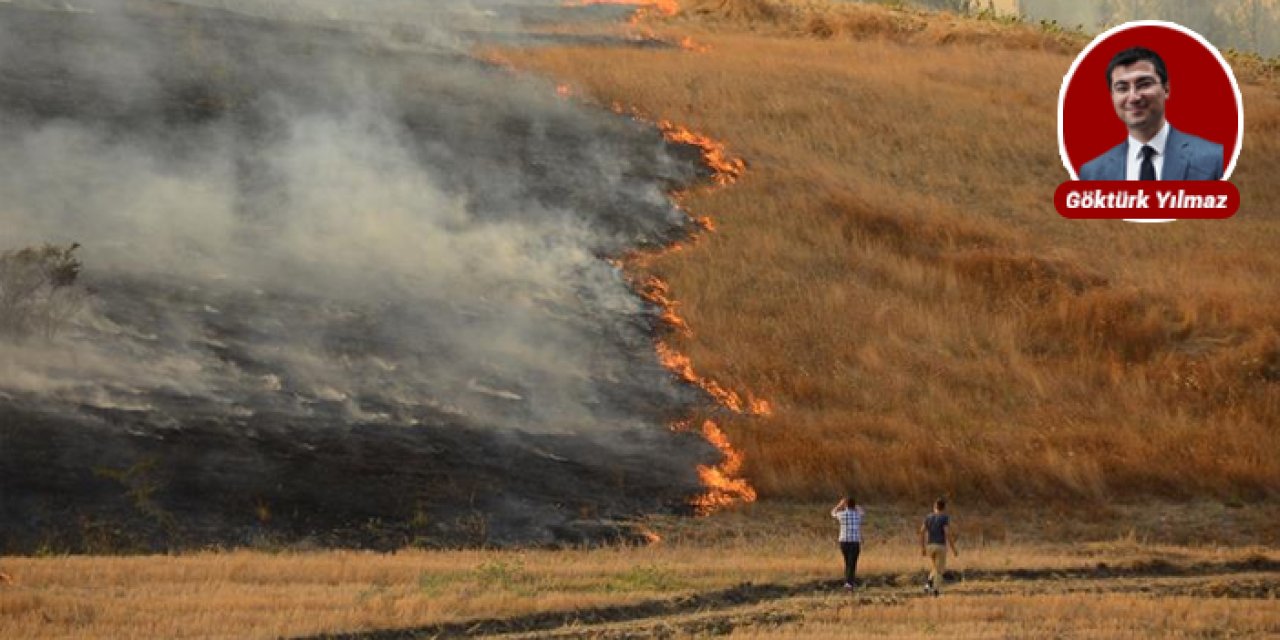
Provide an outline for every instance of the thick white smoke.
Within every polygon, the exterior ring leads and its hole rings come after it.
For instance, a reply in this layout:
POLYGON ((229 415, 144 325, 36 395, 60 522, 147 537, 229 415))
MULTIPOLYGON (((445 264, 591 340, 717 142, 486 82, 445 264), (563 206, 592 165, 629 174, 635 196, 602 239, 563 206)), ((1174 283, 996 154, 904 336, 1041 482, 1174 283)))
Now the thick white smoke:
POLYGON ((214 0, 44 3, 30 1, 0 9, 0 249, 79 242, 90 305, 53 339, 0 339, 0 400, 141 435, 210 424, 249 434, 304 419, 313 429, 460 427, 510 434, 561 434, 589 440, 686 490, 694 483, 693 463, 708 453, 667 430, 664 423, 700 400, 658 364, 651 341, 654 315, 605 258, 639 247, 663 244, 683 234, 688 220, 665 199, 664 190, 695 178, 693 163, 672 156, 656 131, 561 100, 545 82, 519 77, 469 58, 465 50, 480 39, 518 37, 521 21, 560 10, 546 3, 431 3, 214 0))
MULTIPOLYGON (((252 108, 269 124, 252 139, 234 125, 181 123, 137 136, 81 119, 40 121, 8 132, 1 187, 6 246, 81 242, 90 282, 110 290, 88 321, 56 345, 108 366, 85 368, 78 385, 51 370, 60 359, 24 346, 11 353, 3 387, 45 393, 34 381, 53 381, 68 402, 138 403, 152 377, 178 392, 207 394, 207 400, 235 407, 264 384, 303 398, 340 399, 361 419, 393 416, 359 408, 359 398, 377 394, 383 401, 446 405, 514 428, 564 430, 607 429, 628 416, 601 411, 599 389, 644 360, 600 333, 626 330, 645 311, 600 253, 620 249, 611 223, 593 225, 592 218, 656 217, 642 224, 666 234, 679 227, 682 218, 662 202, 660 183, 626 185, 635 158, 620 157, 634 141, 597 141, 599 123, 552 97, 545 87, 469 63, 433 64, 440 75, 416 72, 409 77, 425 85, 407 99, 390 94, 354 62, 332 55, 311 69, 292 59, 287 74, 340 84, 317 89, 333 103, 317 110, 272 87, 237 87, 239 93, 270 97, 252 108), (587 131, 582 140, 556 140, 531 134, 525 145, 576 145, 586 166, 544 166, 588 193, 583 205, 631 206, 632 211, 571 211, 573 203, 536 197, 543 185, 501 146, 504 126, 535 130, 558 118, 562 127, 577 117, 587 131), (237 345, 255 366, 247 372, 208 344, 238 340, 222 333, 218 316, 232 314, 245 323, 277 316, 279 307, 294 305, 304 315, 237 345), (406 108, 431 112, 442 139, 415 137, 405 126, 406 108), (431 104, 434 89, 472 92, 482 104, 431 104), (366 340, 379 333, 372 349, 335 349, 325 342, 366 340), (175 357, 187 363, 150 377, 139 372, 175 357), (151 317, 120 307, 136 304, 147 297, 151 317)), ((127 16, 96 14, 93 29, 105 22, 110 42, 131 44, 120 53, 90 64, 75 52, 69 68, 93 81, 126 70, 104 85, 137 87, 147 100, 165 99, 166 65, 154 40, 135 50, 127 16)), ((297 2, 262 13, 339 18, 336 3, 297 2)), ((95 98, 131 109, 139 96, 99 94, 95 98)), ((407 3, 391 2, 365 7, 373 17, 407 3)), ((231 83, 255 80, 249 71, 230 68, 231 83)), ((656 369, 651 384, 666 384, 656 369)))

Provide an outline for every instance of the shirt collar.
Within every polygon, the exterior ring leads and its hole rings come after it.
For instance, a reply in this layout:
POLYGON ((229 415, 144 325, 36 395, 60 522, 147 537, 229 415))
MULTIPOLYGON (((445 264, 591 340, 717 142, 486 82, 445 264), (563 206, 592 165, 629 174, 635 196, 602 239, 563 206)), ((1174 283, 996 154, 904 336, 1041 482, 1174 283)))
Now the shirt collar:
POLYGON ((1131 136, 1128 139, 1128 144, 1129 158, 1135 159, 1141 161, 1142 157, 1141 150, 1143 146, 1148 145, 1154 148, 1156 152, 1156 157, 1162 157, 1164 156, 1170 129, 1170 124, 1166 120, 1156 135, 1149 141, 1145 143, 1139 141, 1131 136))

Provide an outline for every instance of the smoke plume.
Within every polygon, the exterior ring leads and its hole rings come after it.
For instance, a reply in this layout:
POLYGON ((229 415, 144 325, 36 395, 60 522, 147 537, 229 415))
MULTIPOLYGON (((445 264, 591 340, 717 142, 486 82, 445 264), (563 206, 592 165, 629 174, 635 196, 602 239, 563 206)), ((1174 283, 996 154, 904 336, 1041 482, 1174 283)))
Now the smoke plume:
POLYGON ((543 3, 324 2, 15 0, 0 6, 0 249, 79 242, 90 305, 53 339, 0 340, 0 470, 4 545, 17 548, 50 533, 81 544, 61 523, 107 520, 126 510, 151 542, 178 537, 197 541, 262 530, 308 535, 370 519, 420 522, 393 526, 395 536, 490 542, 551 539, 584 510, 612 517, 677 504, 697 488, 695 465, 713 455, 708 447, 664 426, 702 399, 659 366, 651 344, 656 311, 637 298, 607 257, 669 242, 686 234, 687 218, 669 203, 664 191, 697 178, 694 162, 639 124, 561 100, 544 82, 517 76, 467 56, 479 42, 520 40, 530 24, 565 10, 543 3))

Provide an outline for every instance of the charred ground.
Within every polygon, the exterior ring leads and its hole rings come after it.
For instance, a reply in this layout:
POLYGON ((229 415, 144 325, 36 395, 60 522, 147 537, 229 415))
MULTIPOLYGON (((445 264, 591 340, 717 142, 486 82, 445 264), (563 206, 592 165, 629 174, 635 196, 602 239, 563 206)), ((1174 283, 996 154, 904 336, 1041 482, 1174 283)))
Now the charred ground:
POLYGON ((160 2, 92 4, 94 11, 49 10, 31 2, 0 6, 0 138, 5 142, 4 243, 80 242, 85 246, 83 284, 92 292, 90 309, 53 340, 7 336, 0 397, 0 550, 138 550, 306 541, 331 547, 625 541, 641 534, 621 521, 643 512, 680 510, 701 488, 694 468, 717 453, 694 434, 672 433, 665 425, 706 400, 663 370, 652 349, 658 311, 635 296, 607 257, 684 238, 690 225, 663 192, 698 179, 697 151, 666 144, 657 132, 623 118, 568 105, 541 83, 525 81, 464 53, 480 37, 511 41, 547 11, 517 8, 466 18, 500 24, 450 31, 448 13, 409 23, 250 15, 220 7, 160 2), (378 232, 382 208, 398 212, 378 232))

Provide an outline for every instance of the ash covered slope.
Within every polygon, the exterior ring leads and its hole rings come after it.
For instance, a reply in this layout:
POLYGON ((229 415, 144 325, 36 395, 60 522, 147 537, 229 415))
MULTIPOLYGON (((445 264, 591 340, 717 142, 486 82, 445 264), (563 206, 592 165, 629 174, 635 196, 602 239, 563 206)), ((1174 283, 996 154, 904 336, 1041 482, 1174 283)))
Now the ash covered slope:
POLYGON ((675 382, 656 360, 651 339, 656 317, 604 258, 633 248, 667 243, 686 232, 686 218, 664 198, 664 189, 696 179, 694 158, 666 145, 655 131, 559 100, 548 87, 475 61, 462 52, 480 33, 511 33, 525 7, 500 2, 483 9, 423 10, 400 20, 392 11, 406 2, 369 2, 365 16, 335 15, 322 3, 294 2, 298 11, 249 12, 252 2, 70 2, 53 11, 30 0, 0 6, 0 248, 79 241, 92 304, 52 340, 0 336, 0 550, 107 546, 144 548, 311 537, 327 544, 534 542, 591 535, 576 519, 617 517, 671 508, 699 490, 695 466, 715 456, 709 445, 664 427, 702 397, 675 382))

